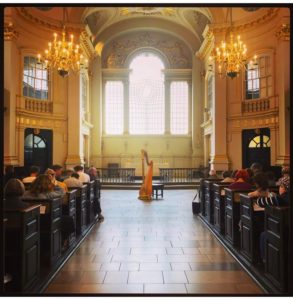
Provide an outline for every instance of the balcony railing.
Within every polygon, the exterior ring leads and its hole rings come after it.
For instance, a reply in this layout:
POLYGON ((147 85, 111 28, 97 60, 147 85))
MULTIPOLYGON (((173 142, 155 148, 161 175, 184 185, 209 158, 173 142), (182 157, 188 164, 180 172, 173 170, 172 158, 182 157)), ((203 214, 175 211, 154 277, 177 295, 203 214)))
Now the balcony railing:
POLYGON ((203 176, 202 171, 200 168, 159 168, 160 172, 160 176, 161 182, 165 183, 172 182, 180 183, 197 181, 197 180, 203 176))
POLYGON ((242 104, 242 111, 246 113, 259 112, 265 111, 270 109, 270 100, 268 97, 267 99, 249 100, 244 101, 242 104))
POLYGON ((52 113, 52 103, 51 101, 43 100, 38 100, 25 98, 25 110, 34 112, 47 113, 52 113))
POLYGON ((135 180, 135 168, 97 168, 100 180, 103 183, 133 183, 135 180))

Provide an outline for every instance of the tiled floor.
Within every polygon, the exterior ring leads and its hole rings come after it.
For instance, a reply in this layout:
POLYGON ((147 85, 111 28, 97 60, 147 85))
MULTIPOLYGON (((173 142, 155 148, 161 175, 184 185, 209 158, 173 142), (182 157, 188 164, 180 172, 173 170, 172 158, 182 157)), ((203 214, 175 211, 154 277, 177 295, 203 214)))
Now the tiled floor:
POLYGON ((89 293, 106 294, 110 293, 163 294, 262 294, 262 291, 213 236, 197 217, 192 215, 191 202, 195 191, 187 190, 165 190, 164 199, 145 202, 137 199, 138 191, 114 190, 102 190, 101 204, 105 221, 96 225, 76 252, 67 262, 48 287, 45 293, 89 293))

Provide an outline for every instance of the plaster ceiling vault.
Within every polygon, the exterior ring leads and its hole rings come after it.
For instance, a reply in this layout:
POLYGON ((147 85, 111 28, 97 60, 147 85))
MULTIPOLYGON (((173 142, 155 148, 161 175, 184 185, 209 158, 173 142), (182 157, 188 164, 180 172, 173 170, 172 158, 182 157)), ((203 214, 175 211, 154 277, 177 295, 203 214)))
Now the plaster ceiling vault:
MULTIPOLYGON (((100 55, 107 44, 110 44, 112 40, 126 34, 147 31, 165 33, 165 34, 181 40, 189 49, 193 54, 197 51, 202 43, 203 39, 202 33, 207 25, 218 26, 226 24, 227 20, 227 7, 160 7, 156 6, 124 7, 67 7, 68 28, 73 28, 80 29, 86 27, 92 43, 100 55)), ((48 27, 52 30, 56 30, 61 27, 63 14, 62 7, 39 7, 22 7, 18 9, 20 15, 27 19, 48 27)), ((264 18, 273 8, 268 7, 264 8, 254 7, 235 7, 233 10, 233 23, 236 25, 244 25, 258 19, 264 18)))

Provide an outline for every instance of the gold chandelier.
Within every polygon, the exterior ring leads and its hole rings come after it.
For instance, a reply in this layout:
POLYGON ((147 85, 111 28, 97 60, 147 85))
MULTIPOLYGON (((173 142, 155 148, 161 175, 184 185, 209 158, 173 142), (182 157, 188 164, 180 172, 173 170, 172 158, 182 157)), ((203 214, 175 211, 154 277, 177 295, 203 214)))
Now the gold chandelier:
POLYGON ((232 8, 228 8, 227 17, 230 12, 230 26, 228 30, 230 37, 228 41, 227 40, 221 41, 220 46, 215 47, 209 59, 209 66, 212 67, 211 62, 214 61, 218 64, 218 70, 217 72, 220 77, 226 76, 232 78, 232 79, 239 75, 242 69, 252 69, 256 68, 257 64, 257 56, 255 55, 252 61, 247 63, 247 49, 246 45, 242 41, 240 35, 237 35, 237 39, 234 39, 233 29, 232 24, 232 8))
POLYGON ((48 49, 46 49, 44 54, 44 58, 42 58, 41 54, 38 54, 38 62, 43 63, 45 68, 50 68, 58 70, 58 74, 64 77, 68 75, 70 71, 78 72, 82 69, 87 67, 88 61, 81 52, 81 49, 79 45, 74 43, 74 38, 73 34, 70 34, 70 39, 68 39, 67 34, 65 27, 65 21, 66 9, 64 6, 63 11, 62 34, 61 39, 58 38, 58 35, 55 31, 53 41, 48 43, 48 49))

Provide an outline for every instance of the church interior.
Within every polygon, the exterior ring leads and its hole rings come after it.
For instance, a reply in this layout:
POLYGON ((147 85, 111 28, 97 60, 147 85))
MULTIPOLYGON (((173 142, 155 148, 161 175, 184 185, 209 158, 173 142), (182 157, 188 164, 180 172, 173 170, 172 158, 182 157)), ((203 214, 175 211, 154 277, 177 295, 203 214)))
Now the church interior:
POLYGON ((290 99, 290 28, 291 8, 285 5, 255 6, 140 5, 36 6, 31 5, 2 5, 3 27, 3 162, 4 166, 3 187, 1 290, 4 295, 116 294, 157 295, 226 295, 291 295, 293 286, 292 209, 290 198, 290 99))

